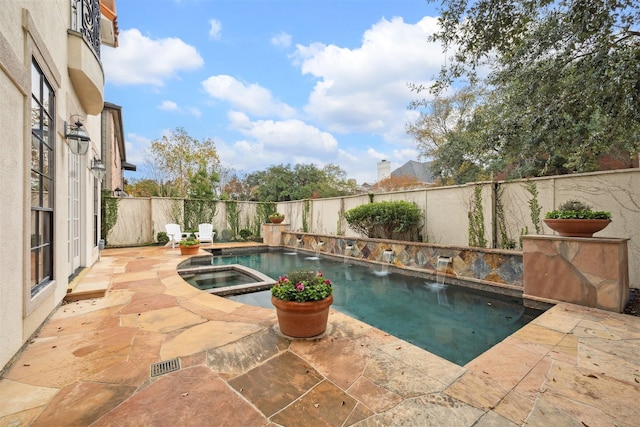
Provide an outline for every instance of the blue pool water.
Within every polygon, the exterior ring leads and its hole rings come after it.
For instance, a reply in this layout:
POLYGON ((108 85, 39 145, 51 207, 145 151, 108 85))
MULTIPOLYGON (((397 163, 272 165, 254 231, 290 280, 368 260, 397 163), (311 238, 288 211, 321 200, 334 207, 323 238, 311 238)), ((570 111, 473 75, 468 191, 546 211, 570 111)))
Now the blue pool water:
MULTIPOLYGON (((333 308, 453 362, 460 365, 464 365, 535 318, 541 312, 524 308, 521 299, 452 285, 439 285, 422 279, 393 272, 389 273, 381 266, 372 267, 353 265, 327 258, 319 258, 300 253, 271 251, 259 253, 213 257, 212 265, 240 264, 259 271, 275 279, 294 270, 311 270, 322 271, 326 277, 332 280, 334 300, 333 308)), ((249 294, 237 295, 229 298, 245 303, 271 308, 269 290, 249 294)))

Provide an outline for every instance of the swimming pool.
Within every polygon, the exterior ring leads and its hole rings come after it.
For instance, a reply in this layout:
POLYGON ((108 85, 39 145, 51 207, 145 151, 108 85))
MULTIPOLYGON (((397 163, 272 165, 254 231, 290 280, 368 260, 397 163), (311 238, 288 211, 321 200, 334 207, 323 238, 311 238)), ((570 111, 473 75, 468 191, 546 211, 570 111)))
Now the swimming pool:
MULTIPOLYGON (((317 257, 304 253, 270 251, 265 252, 231 255, 214 256, 210 263, 214 265, 240 264, 261 272, 275 279, 294 270, 311 270, 322 271, 326 277, 332 280, 334 289, 334 301, 333 308, 455 363, 464 365, 538 316, 541 312, 523 307, 522 299, 451 285, 439 285, 421 278, 387 271, 384 266, 372 266, 354 265, 328 258, 317 257)), ((248 304, 271 308, 270 290, 232 296, 228 298, 248 304)))

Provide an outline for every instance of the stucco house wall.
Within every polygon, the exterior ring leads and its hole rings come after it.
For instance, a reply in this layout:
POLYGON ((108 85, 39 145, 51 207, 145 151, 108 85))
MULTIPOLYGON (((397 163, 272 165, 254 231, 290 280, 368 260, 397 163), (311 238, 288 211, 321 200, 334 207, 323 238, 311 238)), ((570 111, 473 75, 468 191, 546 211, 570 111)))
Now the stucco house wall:
MULTIPOLYGON (((0 261, 4 267, 0 279, 0 372, 66 296, 69 279, 78 269, 71 270, 69 229, 73 226, 80 237, 77 241, 75 261, 80 269, 93 264, 99 255, 94 232, 94 180, 90 170, 92 158, 100 158, 100 120, 97 109, 101 109, 102 99, 94 97, 90 103, 76 92, 69 69, 70 64, 87 65, 86 58, 79 61, 69 53, 70 27, 70 0, 13 0, 3 3, 0 16, 0 143, 3 154, 0 158, 0 185, 2 197, 0 220, 0 261), (55 116, 48 129, 52 130, 54 185, 47 193, 53 200, 53 277, 33 295, 31 291, 32 271, 31 244, 32 223, 31 202, 32 195, 31 176, 32 139, 31 135, 32 105, 32 59, 38 64, 55 95, 55 116), (70 163, 72 159, 64 133, 64 124, 74 114, 82 115, 84 127, 93 140, 88 154, 78 157, 78 204, 72 205, 69 198, 70 163), (72 225, 69 220, 71 207, 75 207, 79 221, 72 225)), ((104 81, 98 59, 91 57, 90 72, 97 82, 104 81)), ((87 48, 80 44, 80 52, 87 48)))

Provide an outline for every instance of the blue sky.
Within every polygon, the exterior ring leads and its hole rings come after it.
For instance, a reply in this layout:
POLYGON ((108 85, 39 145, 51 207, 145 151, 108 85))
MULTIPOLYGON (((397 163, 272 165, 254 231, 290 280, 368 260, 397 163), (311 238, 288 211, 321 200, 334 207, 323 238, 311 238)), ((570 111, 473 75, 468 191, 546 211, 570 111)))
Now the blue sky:
POLYGON ((417 144, 405 133, 405 123, 415 120, 418 113, 407 109, 408 103, 418 97, 407 88, 408 83, 429 83, 437 74, 445 58, 441 47, 426 40, 437 26, 435 4, 419 0, 118 0, 117 5, 119 31, 119 48, 102 47, 102 57, 105 75, 105 100, 123 107, 127 160, 138 166, 138 172, 126 172, 126 178, 145 178, 145 150, 151 141, 180 126, 197 139, 211 138, 215 143, 221 165, 242 174, 265 169, 276 164, 312 163, 320 167, 330 163, 336 164, 360 184, 377 182, 377 163, 383 159, 390 161, 393 170, 409 160, 418 160, 417 144))

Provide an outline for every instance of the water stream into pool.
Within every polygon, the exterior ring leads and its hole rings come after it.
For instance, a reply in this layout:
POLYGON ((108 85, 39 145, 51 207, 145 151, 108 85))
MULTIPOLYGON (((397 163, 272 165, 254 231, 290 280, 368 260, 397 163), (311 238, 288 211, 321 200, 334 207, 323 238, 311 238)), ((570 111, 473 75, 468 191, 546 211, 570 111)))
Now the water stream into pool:
MULTIPOLYGON (((540 312, 523 307, 521 298, 505 296, 452 285, 447 285, 384 270, 377 266, 370 267, 350 264, 322 257, 309 257, 303 253, 270 251, 259 253, 213 257, 212 265, 240 264, 259 271, 275 279, 294 270, 311 270, 320 271, 333 282, 334 294, 333 308, 460 365, 464 365, 535 318, 540 312)), ((228 298, 248 304, 271 308, 270 290, 234 296, 228 298)))

